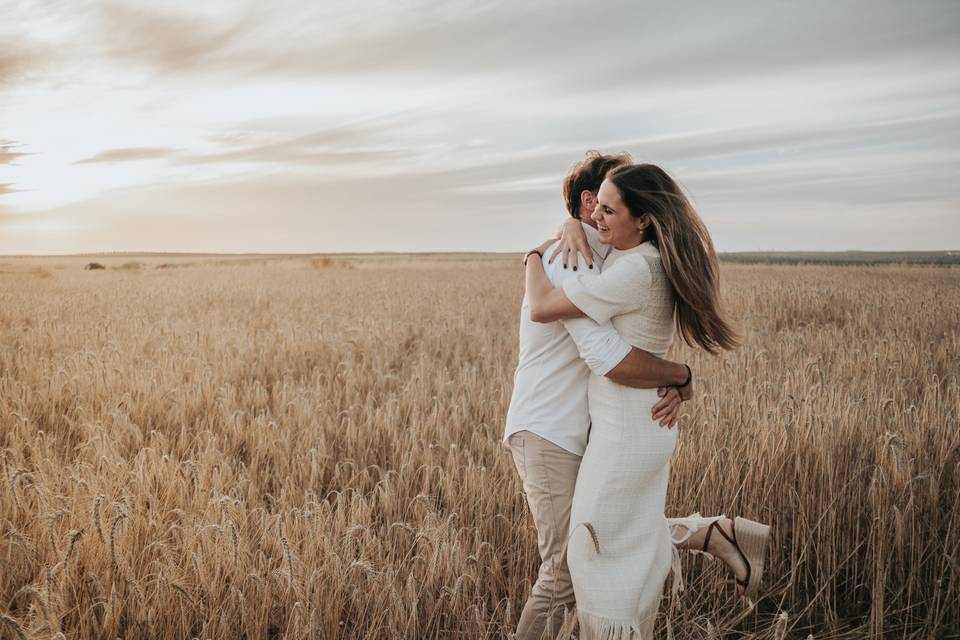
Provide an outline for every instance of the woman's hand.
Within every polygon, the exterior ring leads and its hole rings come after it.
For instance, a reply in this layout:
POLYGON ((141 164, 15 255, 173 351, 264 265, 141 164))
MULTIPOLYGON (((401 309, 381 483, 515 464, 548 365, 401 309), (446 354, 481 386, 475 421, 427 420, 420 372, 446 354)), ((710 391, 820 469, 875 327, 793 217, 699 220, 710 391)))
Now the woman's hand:
POLYGON ((658 421, 661 426, 665 426, 671 428, 676 424, 683 399, 679 390, 675 387, 661 387, 656 390, 658 395, 661 399, 652 407, 652 417, 654 421, 658 421))
POLYGON ((549 258, 548 263, 552 264, 557 255, 562 253, 563 265, 565 269, 572 264, 574 270, 578 269, 579 255, 583 256, 589 268, 593 269, 593 257, 582 224, 579 220, 571 218, 562 225, 560 238, 561 244, 549 258))

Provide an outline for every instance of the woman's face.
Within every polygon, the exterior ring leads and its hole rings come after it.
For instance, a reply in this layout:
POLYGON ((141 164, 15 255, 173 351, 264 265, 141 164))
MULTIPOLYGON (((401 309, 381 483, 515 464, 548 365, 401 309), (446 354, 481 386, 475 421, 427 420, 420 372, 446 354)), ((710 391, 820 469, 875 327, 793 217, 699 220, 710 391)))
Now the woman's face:
POLYGON ((591 216, 597 224, 600 242, 622 250, 629 249, 637 246, 642 242, 646 216, 642 216, 638 219, 632 217, 622 200, 620 192, 614 184, 608 180, 604 180, 600 187, 597 197, 597 205, 591 216))

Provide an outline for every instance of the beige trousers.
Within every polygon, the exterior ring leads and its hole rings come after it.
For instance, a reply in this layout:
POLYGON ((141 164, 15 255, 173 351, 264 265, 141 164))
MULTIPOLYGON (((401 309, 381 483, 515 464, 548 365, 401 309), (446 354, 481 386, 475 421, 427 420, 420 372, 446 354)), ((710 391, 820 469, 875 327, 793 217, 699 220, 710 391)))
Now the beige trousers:
POLYGON ((538 544, 541 561, 538 577, 522 610, 516 634, 517 640, 539 640, 543 637, 554 639, 559 631, 566 611, 573 609, 575 601, 573 588, 564 552, 568 534, 571 508, 581 458, 529 431, 520 431, 510 436, 508 442, 538 534, 538 544))

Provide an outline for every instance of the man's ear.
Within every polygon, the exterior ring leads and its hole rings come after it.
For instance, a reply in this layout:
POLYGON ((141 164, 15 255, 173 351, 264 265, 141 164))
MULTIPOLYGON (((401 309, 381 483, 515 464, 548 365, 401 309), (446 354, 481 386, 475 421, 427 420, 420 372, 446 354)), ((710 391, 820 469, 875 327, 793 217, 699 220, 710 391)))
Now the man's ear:
POLYGON ((582 190, 580 196, 580 210, 581 216, 588 216, 592 214, 597 204, 596 194, 588 190, 582 190))

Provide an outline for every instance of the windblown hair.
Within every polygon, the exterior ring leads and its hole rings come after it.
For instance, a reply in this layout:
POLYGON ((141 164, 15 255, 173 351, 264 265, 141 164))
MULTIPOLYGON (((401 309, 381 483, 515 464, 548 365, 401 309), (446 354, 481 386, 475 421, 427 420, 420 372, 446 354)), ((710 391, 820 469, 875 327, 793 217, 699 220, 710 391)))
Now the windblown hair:
POLYGON ((631 216, 638 218, 647 213, 652 223, 646 228, 647 239, 653 241, 659 249, 662 263, 676 295, 676 325, 681 336, 688 345, 698 345, 713 355, 722 349, 730 350, 740 345, 741 339, 721 309, 719 291, 719 264, 711 238, 705 225, 676 181, 658 166, 650 164, 638 164, 615 168, 606 176, 617 188, 631 216))
POLYGON ((580 205, 581 201, 581 193, 585 190, 597 193, 607 173, 615 168, 631 164, 633 160, 629 154, 625 153, 610 155, 602 154, 598 151, 592 150, 587 152, 585 158, 572 167, 563 182, 563 196, 569 214, 576 219, 581 219, 580 205))

